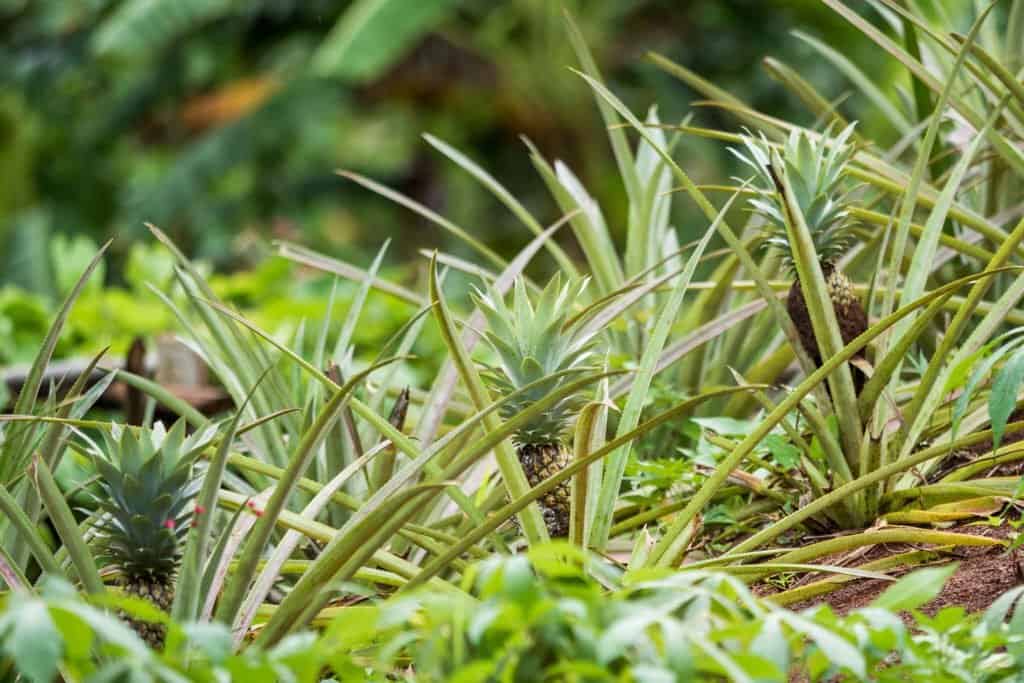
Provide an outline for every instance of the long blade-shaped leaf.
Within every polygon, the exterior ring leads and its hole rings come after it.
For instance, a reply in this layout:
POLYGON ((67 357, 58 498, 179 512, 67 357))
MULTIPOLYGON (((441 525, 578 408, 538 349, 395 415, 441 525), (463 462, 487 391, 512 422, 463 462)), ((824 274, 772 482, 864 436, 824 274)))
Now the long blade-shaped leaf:
POLYGON ((277 484, 265 507, 262 515, 256 523, 241 554, 237 570, 228 583, 218 605, 216 619, 224 623, 231 623, 234 619, 256 570, 260 558, 273 530, 276 517, 284 508, 295 488, 298 480, 310 464, 318 446, 339 417, 351 394, 362 380, 387 362, 371 367, 356 375, 338 390, 325 405, 314 423, 304 434, 292 453, 284 474, 277 484))
MULTIPOLYGON (((495 178, 464 154, 445 142, 429 134, 425 134, 424 139, 432 146, 458 165, 472 176, 494 195, 503 204, 537 237, 544 232, 543 227, 515 197, 495 178)), ((544 246, 551 254, 562 270, 571 277, 577 278, 578 274, 574 264, 560 247, 554 241, 545 241, 544 246)))
MULTIPOLYGON (((454 327, 452 320, 437 280, 436 260, 432 260, 430 270, 430 294, 441 333, 472 401, 478 410, 483 410, 492 402, 488 391, 454 327)), ((525 474, 510 443, 506 439, 498 445, 495 454, 503 479, 511 497, 517 498, 530 489, 525 474)), ((548 540, 548 534, 538 506, 534 505, 527 509, 519 519, 528 542, 532 545, 548 540)), ((483 420, 484 431, 493 431, 499 429, 501 419, 493 413, 483 420)))
MULTIPOLYGON (((240 643, 255 618, 258 607, 262 604, 278 577, 279 572, 284 563, 292 554, 305 535, 291 529, 280 542, 268 560, 241 608, 233 627, 236 648, 240 643)), ((384 450, 385 444, 379 444, 351 463, 323 487, 303 510, 301 516, 313 521, 337 491, 357 472, 384 450)))
MULTIPOLYGON (((810 230, 793 190, 785 164, 777 152, 773 152, 771 171, 776 188, 783 200, 786 211, 786 225, 787 239, 791 247, 800 285, 812 324, 813 332, 823 358, 834 356, 844 345, 837 318, 810 230)), ((850 365, 844 365, 828 378, 843 445, 843 452, 852 472, 856 471, 861 435, 861 421, 857 409, 856 395, 850 365)))
MULTIPOLYGON (((625 133, 618 127, 620 122, 613 107, 599 97, 595 99, 608 132, 609 138, 619 171, 631 204, 638 202, 641 192, 639 180, 636 175, 635 164, 625 133)), ((563 13, 570 42, 580 63, 581 70, 595 80, 600 80, 601 76, 596 63, 579 28, 566 9, 563 13)))
MULTIPOLYGON (((97 252, 65 299, 36 356, 14 406, 14 413, 29 414, 33 412, 45 369, 50 361, 61 333, 73 306, 100 262, 111 241, 107 241, 97 252)), ((27 424, 13 427, 6 436, 4 445, 0 452, 0 483, 9 484, 14 476, 20 475, 24 470, 31 456, 31 450, 28 446, 35 432, 35 425, 27 424)))
MULTIPOLYGON (((672 558, 667 553, 674 545, 676 540, 686 529, 694 517, 700 512, 730 475, 776 425, 790 413, 807 394, 841 364, 846 362, 868 343, 879 336, 899 320, 946 294, 991 274, 987 273, 961 278, 938 289, 885 317, 849 343, 838 354, 824 361, 821 366, 807 377, 773 410, 757 426, 730 454, 723 459, 676 519, 652 552, 648 564, 666 567, 672 558)), ((829 493, 826 497, 832 505, 840 501, 843 497, 833 498, 829 493)), ((829 506, 816 507, 814 515, 829 506)), ((853 482, 836 489, 848 490, 853 482)), ((855 487, 852 491, 859 491, 862 487, 855 487)), ((863 476, 854 482, 862 482, 863 476)))
POLYGON ((101 595, 106 591, 92 555, 71 510, 43 458, 37 456, 31 466, 30 474, 45 508, 66 549, 80 581, 87 592, 94 595, 101 595))
POLYGON ((171 613, 179 622, 194 620, 199 617, 202 574, 202 566, 207 554, 207 546, 210 539, 217 493, 221 485, 231 447, 234 442, 242 414, 258 385, 269 371, 269 367, 260 378, 237 411, 222 436, 216 451, 205 472, 200 490, 195 502, 193 517, 194 522, 188 536, 182 558, 171 613))
MULTIPOLYGON (((658 362, 672 326, 675 321, 696 266, 712 236, 716 233, 726 213, 739 193, 733 195, 719 213, 688 260, 684 272, 674 285, 669 300, 660 314, 653 333, 646 345, 618 427, 617 436, 630 431, 638 424, 658 362)), ((632 446, 628 444, 611 455, 605 465, 603 478, 589 544, 601 551, 606 547, 613 518, 615 503, 618 497, 621 481, 632 446)))

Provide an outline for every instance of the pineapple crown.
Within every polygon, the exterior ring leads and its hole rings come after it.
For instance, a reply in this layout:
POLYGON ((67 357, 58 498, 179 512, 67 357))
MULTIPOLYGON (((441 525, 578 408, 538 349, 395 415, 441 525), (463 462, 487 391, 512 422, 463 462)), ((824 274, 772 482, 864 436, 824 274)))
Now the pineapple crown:
POLYGON ((174 572, 180 555, 180 542, 188 531, 191 514, 189 503, 199 491, 200 480, 192 476, 193 460, 190 456, 197 448, 197 436, 185 440, 185 422, 181 419, 166 433, 160 425, 151 430, 138 430, 137 437, 129 428, 117 433, 104 433, 104 453, 92 451, 92 459, 99 475, 98 486, 102 495, 92 495, 99 513, 94 524, 98 532, 98 544, 101 560, 119 567, 128 575, 168 576, 174 572))
MULTIPOLYGON (((496 353, 499 361, 497 366, 486 366, 482 376, 488 387, 503 397, 534 383, 538 383, 503 405, 500 411, 503 418, 508 419, 571 381, 576 374, 597 370, 592 361, 595 354, 595 338, 600 330, 587 329, 586 316, 572 317, 573 304, 579 298, 587 284, 587 280, 563 282, 557 274, 533 302, 527 292, 524 281, 518 277, 514 284, 511 308, 506 304, 503 296, 493 289, 474 291, 473 299, 486 318, 489 328, 483 336, 496 353)), ((583 403, 582 395, 572 393, 518 430, 514 437, 517 445, 556 443, 560 441, 570 421, 583 403)))
MULTIPOLYGON (((855 150, 849 143, 855 124, 850 124, 833 138, 829 129, 815 141, 808 132, 798 129, 792 130, 780 153, 794 196, 808 227, 820 263, 824 266, 831 265, 848 248, 854 223, 849 214, 849 194, 839 187, 855 150)), ((773 148, 762 133, 758 139, 751 135, 742 140, 747 153, 730 147, 732 153, 755 171, 757 196, 749 201, 750 209, 765 219, 765 247, 779 250, 787 268, 793 270, 794 266, 791 247, 787 238, 784 200, 776 188, 772 167, 773 148)))

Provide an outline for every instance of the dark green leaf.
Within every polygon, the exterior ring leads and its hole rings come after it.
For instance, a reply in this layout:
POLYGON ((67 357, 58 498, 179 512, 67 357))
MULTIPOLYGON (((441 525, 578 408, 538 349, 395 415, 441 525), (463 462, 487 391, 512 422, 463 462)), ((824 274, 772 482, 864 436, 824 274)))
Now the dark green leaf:
POLYGON ((1016 407, 1018 389, 1024 379, 1024 350, 1018 350, 1005 364, 996 375, 989 399, 989 411, 993 436, 993 452, 998 449, 1002 439, 1008 419, 1016 407))

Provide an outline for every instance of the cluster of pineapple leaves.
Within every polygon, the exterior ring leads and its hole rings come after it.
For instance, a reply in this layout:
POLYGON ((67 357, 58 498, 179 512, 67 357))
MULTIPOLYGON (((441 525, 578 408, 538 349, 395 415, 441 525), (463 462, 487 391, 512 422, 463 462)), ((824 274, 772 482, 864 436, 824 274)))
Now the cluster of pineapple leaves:
MULTIPOLYGON (((836 214, 826 202, 808 213, 786 163, 770 175, 784 204, 739 227, 732 208, 746 188, 696 184, 675 155, 691 135, 742 143, 735 134, 686 125, 677 130, 652 106, 644 122, 602 80, 583 33, 567 15, 568 44, 598 101, 629 207, 601 203, 567 164, 531 145, 529 157, 564 218, 552 225, 462 150, 432 135, 426 142, 488 191, 535 237, 509 261, 462 224, 355 172, 346 176, 430 220, 482 258, 435 250, 424 281, 398 283, 382 269, 387 243, 366 270, 286 241, 276 247, 283 258, 237 277, 212 277, 159 228, 150 228, 172 257, 130 252, 121 302, 103 287, 102 255, 84 241, 55 241, 54 296, 65 295, 11 414, 0 417, 0 577, 0 678, 91 680, 271 680, 574 681, 1015 680, 1024 677, 1024 586, 1006 593, 978 615, 954 605, 933 615, 923 611, 958 567, 954 562, 905 573, 968 544, 993 554, 1020 544, 1018 519, 989 535, 949 526, 980 517, 1015 517, 1020 475, 992 476, 992 466, 1021 458, 1012 416, 1024 374, 1022 245, 1019 195, 1024 157, 1014 142, 1024 119, 1024 91, 1014 78, 1024 60, 1024 3, 976 18, 967 37, 945 35, 958 23, 879 0, 906 45, 897 45, 839 0, 824 1, 910 69, 919 90, 900 102, 869 83, 866 95, 887 112, 891 131, 869 139, 872 126, 840 127, 859 139, 842 159, 856 185, 857 226, 836 243, 836 214), (77 505, 89 476, 68 483, 59 472, 96 430, 117 429, 86 414, 116 375, 88 387, 85 373, 63 399, 42 385, 43 371, 67 336, 132 308, 128 300, 173 318, 235 402, 235 416, 205 416, 157 384, 124 372, 116 376, 148 398, 145 431, 159 402, 209 437, 196 468, 201 486, 190 518, 168 513, 163 539, 184 541, 180 563, 159 588, 178 622, 111 585, 131 562, 96 555, 96 507, 77 505), (541 253, 569 275, 587 268, 595 293, 561 297, 526 344, 511 345, 508 316, 531 319, 532 260, 541 253), (810 358, 791 310, 781 307, 776 255, 756 261, 759 220, 782 217, 820 357, 810 358), (563 438, 567 464, 536 485, 512 446, 561 404, 578 414, 563 438), (839 616, 824 604, 800 611, 779 607, 857 579, 891 580, 900 575, 870 606, 839 616), (843 296, 863 298, 872 320, 852 342, 842 336, 823 265, 851 274, 843 296), (609 338, 608 359, 575 376, 564 317, 609 338), (501 297, 514 288, 513 306, 469 313, 451 298, 466 276, 481 279, 501 297), (440 336, 443 368, 399 395, 425 328, 440 336), (551 546, 537 502, 559 487, 569 513, 568 544, 551 546), (672 203, 679 184, 708 219, 692 222, 704 237, 689 246, 672 203), (506 357, 504 379, 488 392, 486 338, 506 357), (943 125, 950 106, 980 133, 965 143, 943 125), (140 622, 159 622, 161 638, 148 650, 136 635, 140 622), (870 366, 871 380, 855 394, 847 362, 870 366), (880 544, 911 550, 850 566, 880 544), (627 214, 625 250, 616 247, 618 213, 627 214), (269 292, 286 311, 269 320, 265 314, 269 292), (980 31, 988 15, 1009 29, 980 31), (571 380, 551 382, 551 371, 571 369, 571 380), (344 288, 313 269, 352 281, 344 288), (733 192, 723 204, 703 192, 733 192), (1006 91, 998 106, 984 95, 1006 91), (986 87, 961 89, 964 77, 986 87)), ((344 23, 311 57, 314 74, 270 97, 261 113, 234 122, 217 144, 281 135, 285 109, 301 106, 305 89, 320 96, 324 70, 380 68, 359 46, 367 38, 344 23)), ((113 3, 103 22, 75 36, 108 57, 161 42, 144 19, 158 3, 113 3)), ((793 126, 747 106, 681 66, 655 54, 662 67, 779 143, 793 126)), ((769 59, 765 66, 808 104, 820 130, 844 115, 797 72, 769 59)), ((200 142, 193 162, 168 172, 169 184, 202 184, 218 173, 214 150, 200 142)), ((234 17, 234 4, 183 2, 171 23, 234 17)), ((15 348, 32 309, 8 303, 0 327, 15 348)), ((863 71, 819 41, 816 49, 864 90, 863 71)), ((828 141, 797 136, 790 155, 828 141)), ((355 4, 371 14, 396 5, 378 0, 355 4)), ((146 560, 142 541, 118 548, 146 560)), ((101 466, 106 489, 119 478, 101 466)), ((222 190, 247 180, 225 175, 222 190)))
POLYGON ((343 609, 318 632, 295 633, 268 650, 254 647, 234 653, 229 630, 218 623, 177 624, 141 601, 118 597, 88 602, 62 581, 47 581, 39 595, 8 594, 0 618, 0 651, 26 682, 47 683, 59 672, 68 680, 263 681, 313 682, 328 676, 340 681, 502 681, 525 683, 544 680, 672 682, 681 680, 788 681, 792 672, 803 672, 811 682, 846 676, 884 681, 920 680, 985 682, 1010 679, 1024 673, 1024 619, 1016 607, 1024 588, 1009 591, 984 614, 968 617, 960 607, 948 607, 930 617, 917 609, 936 594, 955 566, 918 570, 891 585, 872 605, 840 618, 826 605, 795 613, 754 597, 742 582, 721 574, 696 572, 645 576, 627 576, 570 546, 552 543, 519 556, 488 559, 471 568, 464 581, 467 593, 416 592, 383 601, 367 602, 343 609), (159 618, 170 627, 165 651, 154 652, 106 608, 119 607, 138 617, 159 618))

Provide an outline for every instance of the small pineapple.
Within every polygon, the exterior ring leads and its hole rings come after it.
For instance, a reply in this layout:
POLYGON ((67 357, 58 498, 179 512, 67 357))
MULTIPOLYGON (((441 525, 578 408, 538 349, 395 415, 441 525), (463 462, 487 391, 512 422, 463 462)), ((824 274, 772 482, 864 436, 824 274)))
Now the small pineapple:
MULTIPOLYGON (((848 212, 849 196, 840 186, 854 149, 847 143, 853 131, 852 123, 826 145, 827 134, 818 142, 802 131, 794 129, 780 152, 796 199, 810 232, 845 345, 866 330, 868 325, 867 315, 850 282, 837 265, 838 258, 849 247, 853 222, 848 212)), ((760 184, 757 197, 750 201, 751 209, 767 221, 765 246, 777 249, 794 277, 787 299, 787 310, 798 332, 803 346, 817 366, 822 359, 800 282, 795 273, 792 251, 786 232, 786 209, 782 198, 776 189, 771 167, 771 148, 762 135, 760 140, 749 138, 744 141, 747 153, 731 150, 741 161, 755 169, 760 184)), ((866 380, 865 374, 852 367, 856 391, 860 392, 866 380)), ((863 358, 863 350, 857 356, 863 358)))
MULTIPOLYGON (((477 292, 474 299, 487 318, 489 330, 484 335, 499 357, 498 367, 487 367, 483 375, 490 388, 501 396, 506 396, 535 382, 539 384, 504 405, 500 413, 507 419, 546 396, 566 383, 578 378, 577 373, 596 370, 592 362, 596 332, 586 330, 582 320, 571 320, 573 305, 586 285, 586 281, 563 284, 557 275, 547 285, 535 303, 531 302, 522 279, 515 280, 512 308, 507 307, 501 294, 477 292), (574 372, 551 377, 566 370, 574 372)), ((564 398, 548 410, 520 428, 514 435, 518 457, 530 486, 535 486, 564 469, 570 463, 571 453, 564 440, 569 423, 581 406, 584 397, 575 393, 564 398)), ((539 501, 549 534, 553 537, 568 536, 570 509, 570 484, 567 480, 548 493, 539 501)))
MULTIPOLYGON (((192 459, 184 456, 192 449, 184 440, 185 424, 180 420, 164 435, 152 430, 140 430, 137 437, 130 429, 124 429, 119 438, 105 434, 106 456, 94 454, 93 459, 99 475, 98 484, 100 495, 96 496, 98 541, 100 560, 120 570, 122 587, 127 594, 147 600, 166 612, 173 602, 173 583, 180 559, 180 544, 188 529, 191 515, 190 503, 199 490, 200 481, 192 475, 192 459)), ((137 620, 122 614, 122 618, 151 646, 160 649, 166 636, 162 625, 137 620)))

